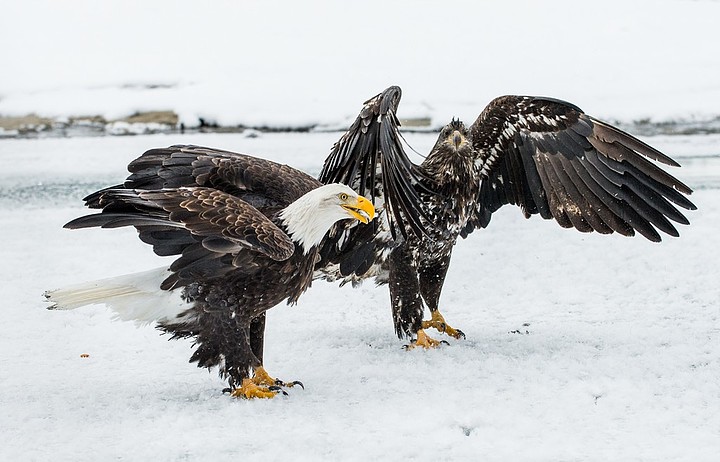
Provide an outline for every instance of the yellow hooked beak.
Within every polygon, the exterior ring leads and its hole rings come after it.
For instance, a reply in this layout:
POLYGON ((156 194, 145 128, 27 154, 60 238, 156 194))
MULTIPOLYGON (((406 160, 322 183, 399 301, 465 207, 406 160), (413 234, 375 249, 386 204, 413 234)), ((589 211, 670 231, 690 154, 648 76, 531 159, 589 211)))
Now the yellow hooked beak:
POLYGON ((375 216, 375 209, 372 203, 364 197, 358 196, 357 198, 349 197, 345 203, 341 205, 352 217, 365 224, 369 223, 375 216))

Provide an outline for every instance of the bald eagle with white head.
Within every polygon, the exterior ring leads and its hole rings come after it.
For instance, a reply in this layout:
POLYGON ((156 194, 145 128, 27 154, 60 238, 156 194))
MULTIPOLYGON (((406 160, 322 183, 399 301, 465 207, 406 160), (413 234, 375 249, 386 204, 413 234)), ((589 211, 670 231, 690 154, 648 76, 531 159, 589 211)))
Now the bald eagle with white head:
POLYGON ((336 225, 323 243, 321 252, 327 264, 319 268, 318 277, 346 282, 371 278, 389 285, 393 318, 397 335, 429 349, 440 344, 425 332, 430 327, 456 338, 464 338, 463 332, 448 325, 439 309, 440 297, 456 239, 488 226, 493 213, 508 203, 519 207, 526 218, 536 215, 577 231, 633 236, 636 232, 655 243, 661 240, 660 232, 678 237, 674 223, 689 224, 678 208, 693 210, 697 207, 686 197, 693 190, 659 167, 658 163, 678 167, 676 161, 626 132, 588 115, 571 103, 552 98, 508 95, 493 99, 469 127, 455 119, 441 129, 436 143, 420 165, 412 163, 404 151, 397 110, 401 96, 400 87, 392 86, 366 102, 355 121, 332 149, 318 178, 325 183, 341 182, 372 199, 378 209, 378 219, 367 225, 352 226, 336 225), (425 306, 430 310, 430 319, 423 320, 425 306))
POLYGON ((194 146, 173 146, 165 149, 151 149, 129 164, 130 175, 124 183, 98 191, 85 198, 86 205, 101 212, 72 220, 64 226, 72 229, 93 227, 114 228, 134 225, 141 240, 153 246, 155 253, 161 256, 179 255, 170 267, 78 285, 45 293, 52 309, 71 309, 95 303, 107 304, 120 319, 146 323, 156 322, 159 329, 177 338, 194 338, 196 348, 190 360, 200 367, 218 367, 221 377, 227 379, 233 396, 252 398, 269 398, 298 381, 286 383, 271 377, 263 367, 265 312, 284 301, 295 303, 311 284, 321 242, 331 226, 340 221, 370 222, 376 215, 372 203, 343 184, 323 184, 309 175, 288 166, 241 154, 194 146))

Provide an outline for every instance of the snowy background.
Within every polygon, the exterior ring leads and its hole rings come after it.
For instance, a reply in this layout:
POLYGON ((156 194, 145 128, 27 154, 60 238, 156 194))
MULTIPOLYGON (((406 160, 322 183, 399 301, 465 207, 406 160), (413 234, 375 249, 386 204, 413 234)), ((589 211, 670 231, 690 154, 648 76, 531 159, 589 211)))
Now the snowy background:
POLYGON ((103 1, 3 0, 0 14, 2 71, 0 75, 0 115, 84 116, 101 115, 109 119, 149 110, 174 110, 186 125, 198 124, 198 117, 224 125, 238 124, 273 127, 342 126, 355 117, 359 103, 394 83, 404 89, 401 117, 431 117, 434 126, 444 125, 452 116, 470 122, 491 99, 502 94, 548 95, 571 101, 598 117, 622 120, 709 120, 720 116, 719 1, 706 0, 608 0, 594 5, 568 0, 544 1, 525 0, 464 2, 449 0, 333 2, 327 1, 255 1, 123 0, 103 1))
MULTIPOLYGON (((643 137, 684 166, 671 171, 696 190, 691 199, 698 205, 680 236, 655 244, 639 239, 581 234, 539 219, 524 220, 515 208, 500 209, 489 228, 458 243, 440 304, 449 322, 464 331, 468 338, 436 351, 404 351, 392 330, 387 289, 366 284, 357 290, 316 282, 296 307, 280 306, 270 311, 265 353, 267 370, 285 380, 303 380, 306 390, 292 389, 289 397, 256 402, 230 399, 217 376, 188 363, 191 342, 169 341, 152 328, 116 322, 102 306, 67 312, 46 312, 41 292, 76 282, 148 269, 164 264, 128 230, 62 230, 62 224, 83 213, 81 198, 88 192, 123 180, 127 163, 149 147, 194 143, 241 151, 284 162, 316 174, 339 132, 305 133, 163 135, 0 140, 0 220, 4 327, 0 347, 0 460, 460 460, 716 460, 720 450, 720 267, 720 134, 643 137)), ((595 116, 627 123, 644 119, 656 122, 698 121, 709 125, 720 116, 720 1, 673 1, 552 2, 326 2, 1 2, 0 116, 35 114, 54 117, 101 114, 109 118, 150 110, 174 110, 190 125, 201 116, 226 124, 344 127, 357 113, 363 101, 389 85, 400 84, 405 92, 399 111, 402 117, 430 117, 434 127, 455 116, 471 122, 490 99, 501 94, 542 94, 570 100, 595 116)), ((407 133, 409 144, 423 154, 436 140, 432 133, 407 133)))

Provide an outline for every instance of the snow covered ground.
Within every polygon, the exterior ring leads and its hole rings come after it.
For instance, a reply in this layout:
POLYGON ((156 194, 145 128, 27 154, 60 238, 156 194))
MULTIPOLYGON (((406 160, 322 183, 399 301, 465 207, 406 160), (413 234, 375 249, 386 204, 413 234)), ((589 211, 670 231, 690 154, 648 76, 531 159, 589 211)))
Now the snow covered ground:
MULTIPOLYGON (((404 351, 393 333, 386 287, 343 288, 316 282, 295 307, 279 306, 269 313, 265 364, 271 373, 287 380, 303 380, 306 389, 290 389, 290 396, 267 401, 238 401, 220 393, 224 384, 216 375, 189 364, 190 341, 169 341, 152 328, 113 321, 102 305, 69 312, 46 311, 42 291, 75 282, 157 267, 163 262, 129 230, 63 230, 61 225, 84 212, 80 198, 87 192, 124 179, 125 164, 148 148, 179 143, 196 143, 252 153, 316 172, 338 133, 306 134, 265 134, 257 138, 216 134, 0 141, 0 227, 3 333, 0 339, 0 460, 500 460, 662 460, 713 461, 720 452, 720 289, 718 285, 720 248, 720 136, 654 137, 645 140, 679 160, 683 167, 671 171, 697 190, 691 198, 700 208, 688 214, 692 225, 680 229, 682 237, 655 244, 640 239, 581 234, 540 219, 524 220, 517 209, 507 207, 496 214, 489 228, 458 243, 441 302, 447 319, 466 333, 468 338, 435 351, 404 351)), ((434 134, 410 134, 406 138, 421 153, 434 143, 434 134)))
POLYGON ((504 94, 546 95, 568 100, 598 117, 626 121, 709 120, 720 116, 720 27, 720 2, 713 0, 605 0, 601 4, 562 0, 543 1, 525 0, 463 2, 454 0, 332 2, 328 0, 221 1, 199 2, 188 0, 74 0, 68 3, 51 0, 0 1, 0 65, 0 116, 35 114, 62 117, 102 115, 109 120, 144 111, 172 110, 190 127, 202 119, 219 124, 280 127, 341 126, 356 115, 361 102, 390 85, 400 85, 405 92, 399 115, 404 118, 429 117, 436 128, 455 116, 469 123, 492 98, 504 94))
MULTIPOLYGON (((392 330, 387 289, 367 284, 356 290, 317 282, 295 307, 277 306, 269 315, 265 364, 273 375, 306 384, 286 397, 268 401, 240 401, 219 393, 224 382, 189 363, 190 342, 168 341, 153 328, 115 322, 102 306, 67 312, 47 312, 41 293, 67 284, 156 267, 163 263, 129 230, 62 230, 62 224, 83 213, 81 198, 88 192, 123 180, 126 164, 149 147, 194 143, 247 152, 287 163, 315 174, 339 133, 265 134, 257 138, 211 134, 0 141, 0 241, 3 329, 0 341, 0 460, 483 460, 660 460, 715 461, 720 453, 720 235, 720 135, 656 137, 646 139, 684 165, 672 172, 692 186, 699 210, 687 214, 692 224, 660 244, 619 237, 580 234, 539 219, 524 220, 518 210, 507 207, 496 214, 490 227, 458 243, 441 302, 448 321, 463 330, 468 338, 436 351, 404 351, 392 330)), ((569 100, 596 117, 621 121, 716 121, 720 115, 720 0, 607 0, 601 3, 519 0, 492 2, 367 0, 362 2, 103 0, 0 2, 0 116, 36 115, 63 118, 98 115, 113 119, 144 111, 175 111, 188 126, 202 119, 224 125, 345 128, 367 98, 395 83, 404 89, 400 118, 429 118, 435 127, 456 116, 470 123, 491 98, 503 94, 541 94, 569 100)), ((406 137, 419 152, 427 152, 435 136, 411 132, 406 137)))

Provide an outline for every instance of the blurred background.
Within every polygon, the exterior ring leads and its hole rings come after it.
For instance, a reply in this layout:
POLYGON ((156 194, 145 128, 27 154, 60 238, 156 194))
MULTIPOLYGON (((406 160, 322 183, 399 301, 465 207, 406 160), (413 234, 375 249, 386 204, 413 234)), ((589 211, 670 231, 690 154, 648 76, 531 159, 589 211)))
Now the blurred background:
POLYGON ((492 98, 505 94, 547 95, 570 101, 594 116, 637 127, 642 133, 720 131, 720 28, 720 2, 709 0, 611 0, 593 4, 562 0, 543 2, 528 0, 462 2, 449 0, 335 2, 329 1, 274 1, 76 0, 70 1, 30 0, 21 2, 3 1, 0 17, 1 68, 0 77, 0 137, 51 135, 147 133, 197 128, 236 131, 246 127, 280 130, 342 130, 354 117, 363 101, 391 85, 399 85, 405 90, 399 113, 407 128, 435 129, 457 116, 469 124, 492 98))

